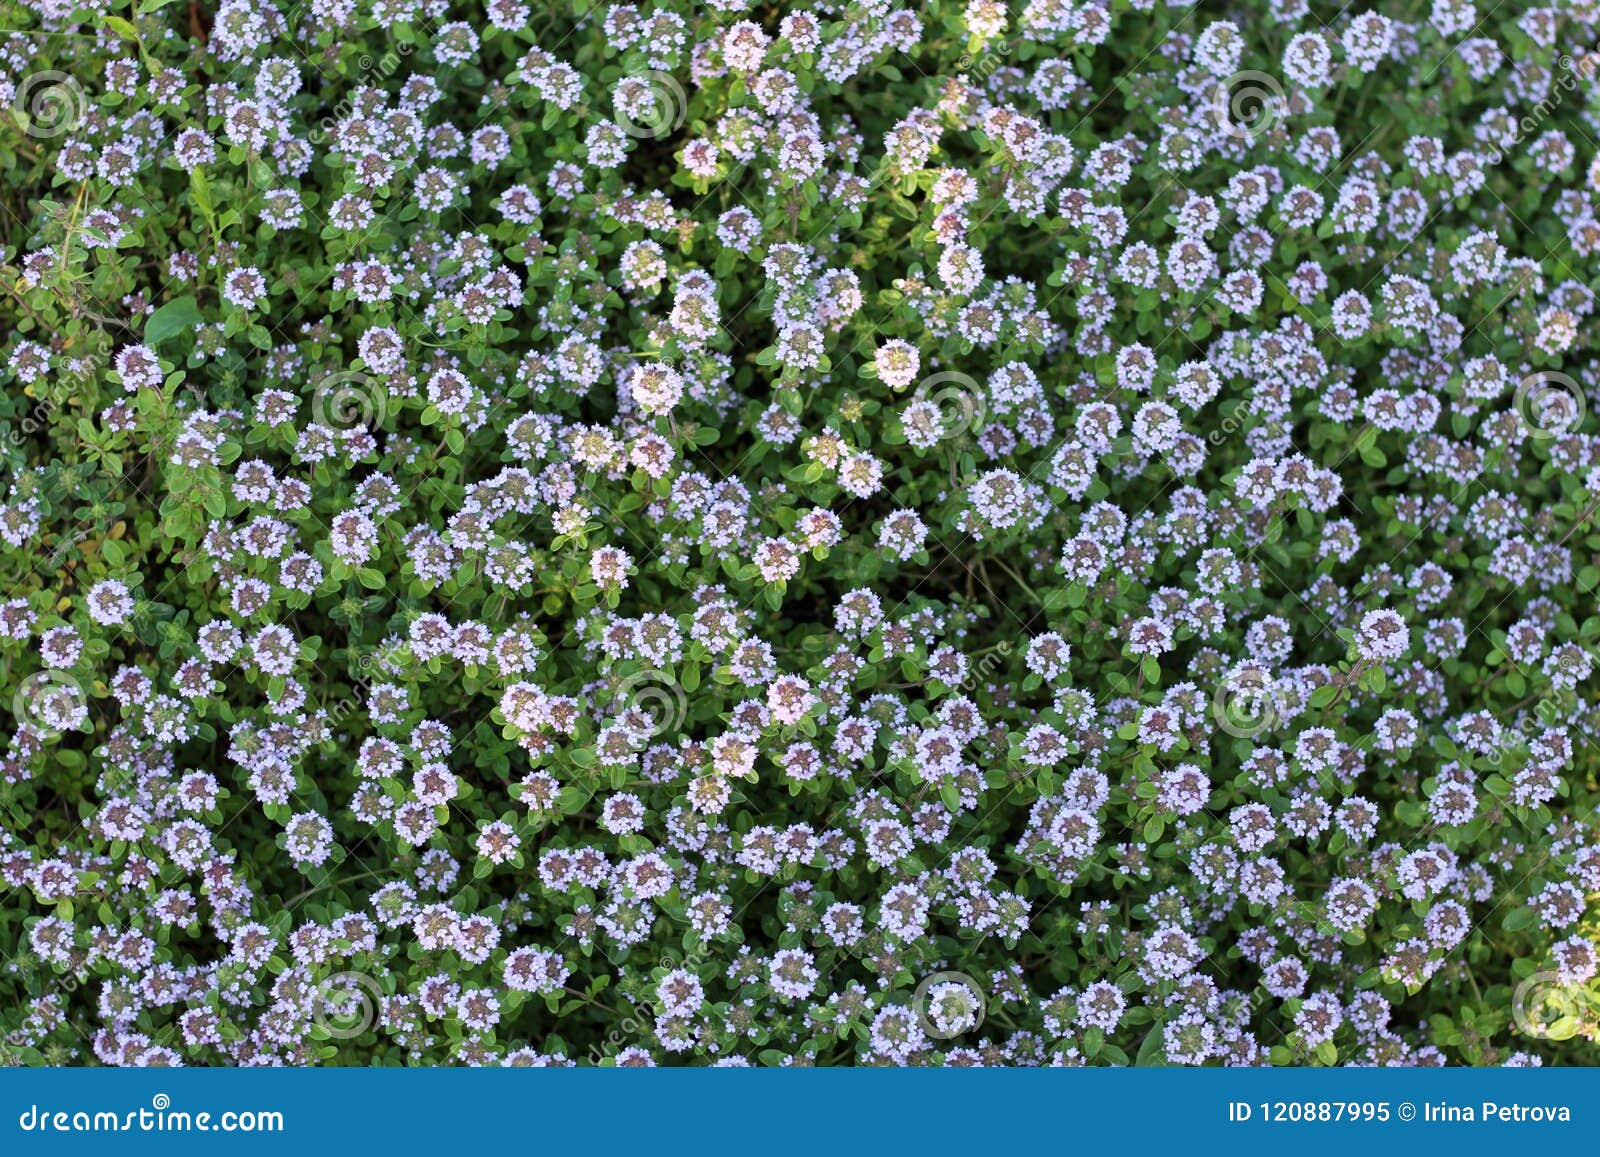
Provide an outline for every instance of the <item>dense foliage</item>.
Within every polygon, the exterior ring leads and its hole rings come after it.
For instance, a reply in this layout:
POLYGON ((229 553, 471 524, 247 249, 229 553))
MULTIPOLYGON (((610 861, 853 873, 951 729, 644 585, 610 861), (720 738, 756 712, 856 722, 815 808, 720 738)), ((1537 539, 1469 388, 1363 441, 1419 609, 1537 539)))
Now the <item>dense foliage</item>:
POLYGON ((1164 3, 1148 0, 796 5, 409 0, 0 0, 0 429, 0 712, 10 712, 0 764, 0 1028, 8 1061, 27 1064, 1576 1064, 1596 1058, 1600 763, 1593 745, 1600 499, 1596 294, 1600 242, 1595 0, 1164 3))

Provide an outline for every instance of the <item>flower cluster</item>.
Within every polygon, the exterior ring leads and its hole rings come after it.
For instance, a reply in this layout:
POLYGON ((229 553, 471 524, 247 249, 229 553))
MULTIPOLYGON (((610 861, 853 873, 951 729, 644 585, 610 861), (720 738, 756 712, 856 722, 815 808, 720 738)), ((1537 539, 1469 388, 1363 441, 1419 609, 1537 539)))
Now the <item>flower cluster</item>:
POLYGON ((1600 360, 1600 4, 1410 0, 1174 5, 1164 0, 744 1, 286 0, 14 1, 0 57, 0 1060, 26 1064, 1496 1065, 1581 1062, 1600 1039, 1600 763, 1592 721, 1600 640, 1600 360))

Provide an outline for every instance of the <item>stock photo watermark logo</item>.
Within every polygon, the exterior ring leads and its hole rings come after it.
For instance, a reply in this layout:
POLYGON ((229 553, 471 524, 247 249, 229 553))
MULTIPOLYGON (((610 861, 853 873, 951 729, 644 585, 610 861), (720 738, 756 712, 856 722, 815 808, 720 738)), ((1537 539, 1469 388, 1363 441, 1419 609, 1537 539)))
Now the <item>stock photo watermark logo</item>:
POLYGON ((924 978, 913 993, 912 1006, 923 1033, 933 1040, 947 1040, 976 1031, 984 1024, 987 1011, 987 996, 978 982, 968 974, 955 971, 942 971, 924 978))
MULTIPOLYGON (((1584 503, 1588 301, 1560 266, 1600 250, 1597 143, 1580 136, 1583 84, 1491 174, 1481 162, 1557 84, 1560 19, 1444 7, 1273 29, 1218 9, 1154 30, 1115 6, 1075 5, 1063 20, 990 2, 861 23, 846 12, 662 7, 351 19, 328 0, 165 8, 155 0, 89 33, 19 32, 0 108, 37 72, 11 144, 14 270, 3 318, 14 490, 0 513, 15 596, 0 608, 16 737, 0 796, 12 897, 10 1000, 0 1033, 34 1065, 856 1066, 1567 1063, 1582 1045, 1545 1046, 1511 1023, 1512 990, 1538 967, 1586 976, 1582 886, 1600 794, 1600 753, 1581 740, 1599 676, 1584 503), (1448 415, 1407 407, 1431 382, 1448 415), (1465 953, 1489 997, 1463 993, 1465 953)), ((1555 1037, 1582 995, 1524 993, 1524 1021, 1555 1037)), ((147 1109, 160 1079, 99 1108, 147 1109)))
MULTIPOLYGON (((360 75, 368 83, 389 80, 419 45, 402 41, 380 56, 362 54, 355 63, 360 75)), ((340 124, 357 112, 353 97, 346 96, 326 115, 310 126, 307 137, 311 144, 320 146, 337 132, 340 124)), ((291 15, 291 21, 304 11, 298 8, 291 15)))
POLYGON ((77 1110, 32 1104, 17 1117, 18 1128, 25 1133, 117 1133, 260 1132, 281 1133, 286 1130, 282 1111, 226 1110, 220 1112, 173 1110, 171 1097, 165 1093, 155 1093, 148 1106, 122 1111, 101 1109, 77 1110))
POLYGON ((17 126, 29 136, 40 139, 50 139, 69 133, 81 125, 87 116, 88 100, 80 81, 65 73, 56 71, 43 71, 26 76, 18 86, 12 105, 12 117, 17 126))
POLYGON ((1212 708, 1214 720, 1222 731, 1237 738, 1254 738, 1272 729, 1278 722, 1280 693, 1276 683, 1268 673, 1260 668, 1246 667, 1230 672, 1218 685, 1213 696, 1212 708))
POLYGON ((359 430, 371 430, 381 426, 386 416, 388 399, 386 389, 372 377, 358 371, 342 371, 323 378, 317 385, 312 404, 313 420, 337 432, 346 433, 359 430))
POLYGON ((1581 386, 1572 377, 1557 371, 1540 371, 1528 375, 1521 380, 1513 396, 1512 406, 1526 435, 1536 439, 1545 439, 1563 436, 1581 425, 1587 410, 1587 398, 1581 386))
POLYGON ((1268 132, 1283 119, 1287 105, 1287 98, 1281 83, 1269 74, 1254 70, 1245 70, 1219 81, 1212 95, 1212 111, 1221 131, 1237 140, 1249 142, 1268 132))
POLYGON ((960 683, 956 685, 956 691, 960 694, 967 695, 984 686, 985 682, 1003 665, 1015 649, 1009 641, 1001 641, 989 652, 980 656, 971 665, 960 683))
POLYGON ((1569 710, 1573 702, 1570 694, 1564 695, 1558 691, 1563 687, 1570 693, 1600 662, 1600 653, 1581 643, 1563 647, 1554 657, 1554 667, 1547 661, 1545 671, 1557 689, 1542 696, 1504 725, 1499 742, 1482 757, 1489 767, 1500 770, 1519 763, 1526 757, 1530 746, 1542 728, 1562 726, 1564 705, 1569 710))
POLYGON ((16 721, 41 742, 51 743, 67 731, 83 730, 88 720, 88 698, 80 682, 70 675, 56 670, 43 670, 23 679, 13 697, 12 710, 16 721))
POLYGON ((1520 982, 1514 991, 1512 1001, 1513 1022, 1521 1033, 1532 1038, 1557 1042, 1567 1040, 1579 1035, 1586 1025, 1593 1027, 1600 1022, 1600 997, 1585 985, 1572 982, 1553 969, 1534 973, 1520 982))
POLYGON ((924 432, 938 442, 980 431, 988 414, 984 388, 971 376, 955 371, 942 371, 923 378, 917 385, 906 408, 906 413, 915 419, 921 415, 929 428, 924 432))
POLYGON ((78 528, 72 534, 63 536, 40 555, 39 569, 46 572, 55 572, 63 568, 84 545, 96 537, 93 530, 86 528, 78 528))
POLYGON ((365 651, 358 657, 356 664, 360 683, 364 686, 376 677, 392 677, 403 671, 403 663, 410 653, 409 643, 403 639, 393 639, 380 647, 365 651))
POLYGON ((622 78, 613 91, 613 105, 618 125, 628 136, 637 139, 660 139, 674 132, 682 125, 687 113, 688 98, 681 84, 669 72, 652 70, 645 73, 622 78))
POLYGON ((1013 49, 1013 41, 1001 39, 986 43, 974 53, 963 54, 956 62, 956 70, 970 80, 985 81, 1006 63, 1013 49))
POLYGON ((15 428, 8 428, 5 435, 6 443, 14 449, 19 449, 25 446, 30 439, 39 434, 48 432, 61 409, 61 404, 49 395, 32 399, 34 403, 22 417, 15 428))
POLYGON ((1518 116, 1507 143, 1492 146, 1484 158, 1487 165, 1494 168, 1504 162, 1510 150, 1524 143, 1565 103, 1567 96, 1580 86, 1590 84, 1600 63, 1600 55, 1590 52, 1576 59, 1568 54, 1562 54, 1558 59, 1551 81, 1549 94, 1540 99, 1531 110, 1518 116))
MULTIPOLYGON (((621 1003, 620 1017, 605 1038, 591 1045, 587 1057, 590 1064, 597 1065, 643 1038, 660 1034, 665 1024, 682 1015, 682 1009, 674 1010, 659 988, 654 999, 626 995, 621 1003)), ((700 973, 710 960, 703 947, 697 946, 689 950, 675 970, 693 976, 700 973)))
POLYGON ((312 1024, 314 1033, 335 1040, 350 1040, 361 1036, 375 1026, 382 1007, 383 991, 377 980, 367 974, 355 971, 340 971, 320 981, 312 997, 312 1024))
POLYGON ((325 709, 328 723, 332 728, 339 728, 356 715, 362 705, 363 698, 370 693, 374 684, 380 680, 395 677, 402 669, 400 663, 409 653, 409 645, 403 640, 395 640, 380 648, 364 652, 358 657, 352 676, 353 682, 350 691, 325 709))
POLYGON ((616 689, 611 701, 611 714, 625 722, 632 730, 649 739, 676 732, 682 727, 688 710, 687 696, 676 680, 670 676, 654 670, 646 670, 625 677, 616 689))

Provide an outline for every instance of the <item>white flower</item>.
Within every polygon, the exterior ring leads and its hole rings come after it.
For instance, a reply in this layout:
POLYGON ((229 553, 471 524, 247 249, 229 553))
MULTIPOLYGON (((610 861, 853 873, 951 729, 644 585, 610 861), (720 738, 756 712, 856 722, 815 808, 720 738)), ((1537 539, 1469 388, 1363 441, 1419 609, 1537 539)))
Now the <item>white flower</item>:
POLYGON ((92 618, 101 625, 114 625, 124 623, 134 610, 135 601, 126 585, 116 579, 107 579, 95 584, 87 594, 86 603, 92 618))

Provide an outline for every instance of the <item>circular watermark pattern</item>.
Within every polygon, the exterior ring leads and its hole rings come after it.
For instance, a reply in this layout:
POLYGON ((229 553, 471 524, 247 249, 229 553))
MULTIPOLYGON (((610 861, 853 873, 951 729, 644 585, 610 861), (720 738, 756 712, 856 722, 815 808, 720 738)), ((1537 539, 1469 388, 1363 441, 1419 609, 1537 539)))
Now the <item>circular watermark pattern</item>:
POLYGON ((1567 1040, 1576 1035, 1586 1014, 1592 1012, 1591 1003, 1583 987, 1565 980, 1558 972, 1547 970, 1534 973, 1521 981, 1513 992, 1512 1003, 1513 1021, 1520 1032, 1532 1038, 1555 1041, 1567 1040))
POLYGON ((987 410, 984 388, 969 375, 954 371, 942 371, 922 379, 913 392, 911 404, 931 405, 937 412, 936 427, 938 441, 952 438, 980 430, 986 418, 987 410))
POLYGON ((346 1040, 360 1036, 375 1024, 380 1010, 383 993, 377 981, 369 975, 353 971, 344 971, 328 976, 317 985, 312 1002, 312 1024, 332 1039, 346 1040))
POLYGON ((1522 378, 1513 396, 1513 408, 1527 434, 1536 439, 1562 436, 1578 427, 1586 414, 1587 400, 1582 387, 1571 376, 1555 371, 1539 371, 1522 378))
POLYGON ((363 678, 397 675, 401 673, 403 661, 406 657, 409 644, 404 639, 393 639, 378 647, 361 653, 357 660, 357 668, 363 678))
POLYGON ((976 57, 971 53, 965 53, 956 61, 956 70, 961 73, 973 72, 976 64, 975 79, 985 80, 1002 66, 1013 50, 1013 41, 1001 39, 985 43, 978 48, 976 57))
POLYGON ((18 86, 12 106, 12 115, 17 125, 30 136, 41 139, 50 139, 70 132, 82 124, 87 114, 87 97, 81 84, 68 74, 57 71, 44 71, 26 76, 18 86))
POLYGON ((343 371, 326 376, 318 383, 313 397, 312 408, 313 420, 338 432, 345 433, 361 429, 373 429, 381 425, 386 414, 387 392, 374 378, 357 371, 343 371))
POLYGON ((627 135, 636 139, 659 139, 676 131, 685 119, 688 101, 683 86, 669 73, 657 69, 644 73, 626 77, 619 81, 613 93, 613 104, 618 125, 627 135))
POLYGON ((974 978, 967 974, 953 971, 944 971, 927 976, 915 989, 912 1004, 921 1028, 930 1039, 946 1040, 975 1031, 984 1024, 987 1008, 987 998, 982 988, 974 978))
POLYGON ((23 679, 13 697, 12 710, 18 724, 26 729, 41 742, 52 742, 66 731, 83 729, 88 717, 88 699, 83 687, 75 678, 61 671, 44 670, 23 679))
POLYGON ((1281 117, 1286 104, 1286 95, 1280 82, 1269 74, 1252 69, 1236 73, 1219 83, 1213 93, 1213 108, 1219 127, 1225 134, 1238 140, 1251 141, 1271 130, 1281 117))
POLYGON ((680 729, 687 715, 688 704, 686 695, 675 679, 653 669, 627 676, 618 687, 611 704, 611 713, 644 741, 672 733, 680 729))
POLYGON ((1254 667, 1244 667, 1229 673, 1215 689, 1212 706, 1214 719, 1222 731, 1235 737, 1254 738, 1269 730, 1276 724, 1278 716, 1278 690, 1275 682, 1266 671, 1254 667))

